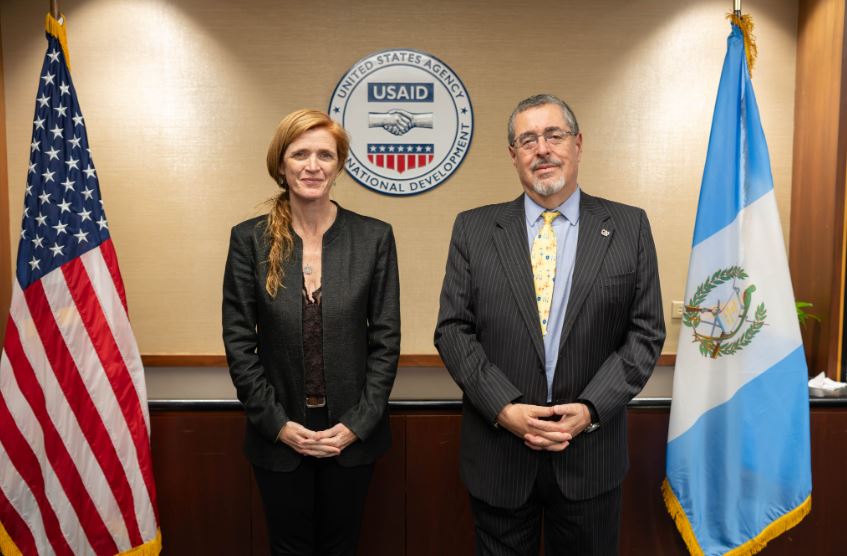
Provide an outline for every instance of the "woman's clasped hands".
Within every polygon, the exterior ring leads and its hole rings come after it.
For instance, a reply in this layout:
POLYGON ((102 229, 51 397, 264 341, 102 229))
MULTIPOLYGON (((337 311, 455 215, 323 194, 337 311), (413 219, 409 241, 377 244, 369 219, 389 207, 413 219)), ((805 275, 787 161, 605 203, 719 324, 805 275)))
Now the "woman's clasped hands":
POLYGON ((311 456, 321 458, 338 456, 346 447, 355 442, 358 438, 345 424, 339 423, 328 429, 320 431, 313 431, 300 424, 293 421, 288 421, 281 430, 278 436, 279 440, 283 442, 302 455, 311 456))

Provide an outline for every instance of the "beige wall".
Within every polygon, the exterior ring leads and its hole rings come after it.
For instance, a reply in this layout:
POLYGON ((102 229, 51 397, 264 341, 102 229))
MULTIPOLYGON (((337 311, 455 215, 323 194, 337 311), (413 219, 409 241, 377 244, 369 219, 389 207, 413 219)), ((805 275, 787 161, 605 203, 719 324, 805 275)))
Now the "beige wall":
MULTIPOLYGON (((263 169, 266 145, 279 118, 302 106, 325 108, 337 80, 358 58, 384 48, 415 48, 434 54, 452 67, 466 84, 474 106, 476 131, 467 160, 449 181, 429 193, 404 199, 375 194, 343 176, 334 197, 344 206, 393 223, 400 253, 404 353, 434 353, 431 340, 452 221, 459 210, 516 197, 520 190, 505 147, 505 121, 517 100, 536 92, 552 92, 565 98, 577 113, 586 141, 579 181, 585 191, 646 208, 656 237, 669 333, 664 352, 675 353, 679 321, 670 321, 670 302, 683 296, 693 222, 715 95, 729 27, 723 16, 733 4, 727 0, 563 1, 543 4, 513 1, 393 0, 298 2, 207 0, 66 0, 64 4, 74 76, 129 297, 130 311, 142 353, 220 353, 220 288, 230 226, 262 211, 261 203, 276 191, 263 169)), ((753 78, 771 154, 776 193, 787 238, 789 213, 797 14, 797 1, 747 0, 743 10, 754 15, 760 54, 753 78)), ((36 85, 44 51, 43 22, 47 1, 4 0, 0 9, 6 93, 11 249, 14 260, 36 85)))

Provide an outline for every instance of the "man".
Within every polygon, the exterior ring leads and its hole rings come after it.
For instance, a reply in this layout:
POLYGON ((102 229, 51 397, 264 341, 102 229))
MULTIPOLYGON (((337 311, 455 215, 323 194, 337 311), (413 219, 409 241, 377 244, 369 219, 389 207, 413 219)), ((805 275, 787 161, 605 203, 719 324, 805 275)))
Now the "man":
POLYGON ((551 95, 537 95, 520 102, 509 119, 509 152, 525 193, 512 202, 482 207, 459 214, 454 225, 434 342, 450 373, 464 392, 460 474, 471 495, 478 554, 538 554, 542 515, 544 521, 545 555, 617 555, 622 482, 628 466, 625 407, 648 380, 662 347, 665 335, 655 248, 645 211, 589 195, 578 188, 577 177, 583 141, 574 113, 561 99, 551 95))

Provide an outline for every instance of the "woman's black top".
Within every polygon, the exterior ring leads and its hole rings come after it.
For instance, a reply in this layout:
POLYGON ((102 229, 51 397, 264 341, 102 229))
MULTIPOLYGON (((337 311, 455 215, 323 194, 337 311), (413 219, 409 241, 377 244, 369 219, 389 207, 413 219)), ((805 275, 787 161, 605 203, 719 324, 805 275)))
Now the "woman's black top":
POLYGON ((322 319, 321 308, 321 288, 315 289, 310 300, 305 284, 302 289, 303 305, 303 345, 305 380, 305 392, 307 396, 316 396, 325 397, 326 389, 324 372, 323 349, 322 319))

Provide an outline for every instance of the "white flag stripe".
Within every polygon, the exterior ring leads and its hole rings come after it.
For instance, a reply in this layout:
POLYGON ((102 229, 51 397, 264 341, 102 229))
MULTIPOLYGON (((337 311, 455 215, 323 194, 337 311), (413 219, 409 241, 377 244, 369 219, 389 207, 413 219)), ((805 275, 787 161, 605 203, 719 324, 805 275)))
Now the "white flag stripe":
MULTIPOLYGON (((758 304, 764 302, 767 312, 767 321, 755 341, 730 358, 711 359, 702 356, 696 347, 681 344, 677 357, 676 373, 681 380, 674 380, 673 399, 686 401, 674 405, 674 417, 669 423, 668 442, 687 431, 706 411, 731 399, 740 388, 784 358, 799 346, 796 314, 792 303, 793 291, 788 275, 772 269, 787 267, 780 230, 772 215, 776 214, 774 193, 771 191, 741 211, 733 223, 696 246, 692 254, 685 299, 690 299, 697 287, 717 269, 739 264, 747 271, 749 282, 757 287, 753 295, 753 312, 758 304), (742 260, 729 255, 738 251, 738 244, 758 247, 745 250, 742 260), (739 225, 743 218, 743 228, 739 235, 739 225), (779 242, 774 245, 773 237, 779 238, 779 242), (696 396, 686 394, 697 391, 696 396), (729 243, 732 249, 725 247, 729 243)), ((692 341, 688 335, 681 334, 680 343, 692 341)))
MULTIPOLYGON (((48 501, 54 510, 65 538, 75 554, 93 554, 93 550, 88 542, 75 511, 67 496, 46 455, 43 432, 28 402, 20 390, 7 358, 3 358, 0 366, 4 367, 3 375, 12 379, 3 382, 2 389, 8 408, 22 435, 38 458, 48 501)), ((67 428, 57 424, 54 419, 54 424, 64 441, 67 428)), ((30 498, 34 500, 28 486, 20 479, 21 486, 25 488, 30 498)), ((18 513, 29 523, 28 517, 24 517, 19 508, 18 513)), ((51 401, 48 397, 47 404, 49 412, 51 401)), ((3 467, 13 468, 15 465, 4 465, 3 467)), ((6 493, 10 501, 15 498, 6 493)), ((72 417, 66 421, 76 422, 72 417)))
MULTIPOLYGON (((122 519, 113 519, 109 516, 120 516, 121 512, 103 471, 96 463, 96 458, 77 420, 51 367, 40 340, 21 341, 25 355, 34 372, 44 394, 48 415, 59 433, 69 454, 75 463, 93 462, 84 468, 78 468, 83 484, 115 542, 121 550, 131 548, 125 523, 122 519)), ((16 290, 11 307, 11 313, 17 324, 18 319, 24 322, 30 319, 28 308, 16 281, 14 285, 16 290)), ((20 423, 37 426, 34 416, 31 420, 22 421, 15 419, 20 423)), ((61 276, 61 271, 55 271, 48 276, 61 276)), ((36 454, 44 454, 33 446, 36 454)), ((48 495, 52 496, 53 491, 47 489, 48 495)), ((62 325, 56 321, 61 330, 62 325)), ((69 346, 73 355, 73 349, 69 346)))
MULTIPOLYGON (((38 554, 48 554, 48 541, 41 514, 34 496, 14 465, 9 464, 0 466, 0 488, 14 509, 21 517, 32 533, 38 554)), ((0 443, 0 461, 9 462, 10 458, 2 443, 0 443)))
MULTIPOLYGON (((62 272, 56 270, 42 278, 45 293, 59 329, 87 390, 117 452, 121 455, 120 462, 133 495, 133 506, 140 529, 143 522, 150 521, 155 524, 152 506, 140 468, 133 440, 116 397, 98 356, 79 314, 62 272)), ((131 547, 128 538, 114 538, 121 549, 131 547)), ((149 531, 141 530, 143 538, 149 538, 146 533, 155 534, 155 527, 149 531)), ((108 514, 101 514, 106 518, 108 514)))
MULTIPOLYGON (((103 311, 104 315, 113 334, 134 386, 138 394, 139 400, 147 400, 146 385, 144 378, 144 370, 135 338, 127 315, 101 251, 100 247, 89 251, 80 257, 82 263, 89 277, 103 311)), ((149 413, 148 406, 142 402, 141 407, 149 437, 150 430, 149 413)))
MULTIPOLYGON (((147 399, 143 368, 133 333, 121 300, 102 255, 99 247, 81 256, 80 259, 104 314, 106 321, 120 351, 121 356, 128 370, 133 386, 138 394, 138 399, 142 402, 147 399)), ((124 461, 128 476, 135 480, 130 481, 134 497, 134 507, 142 537, 148 539, 155 537, 157 530, 155 515, 136 452, 133 450, 132 462, 124 461)), ((148 407, 145 402, 140 405, 149 437, 150 428, 148 407)), ((127 429, 126 441, 133 442, 127 429)), ((121 415, 120 422, 126 424, 121 415)))

